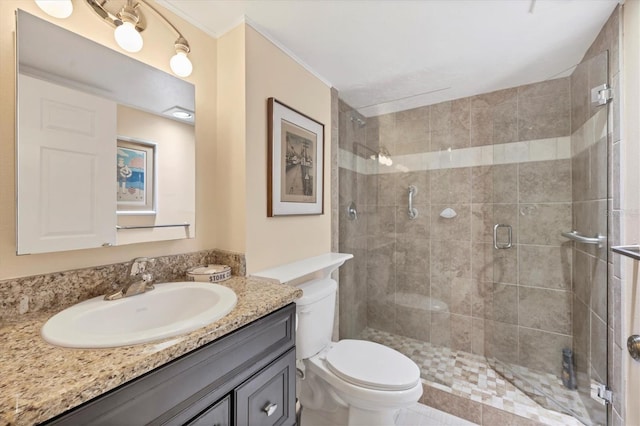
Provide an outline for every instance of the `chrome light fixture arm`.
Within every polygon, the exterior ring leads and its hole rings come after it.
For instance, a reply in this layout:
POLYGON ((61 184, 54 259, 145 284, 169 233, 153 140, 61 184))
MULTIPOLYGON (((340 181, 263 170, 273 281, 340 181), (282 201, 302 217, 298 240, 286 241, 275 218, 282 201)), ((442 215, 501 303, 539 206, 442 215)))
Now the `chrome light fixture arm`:
MULTIPOLYGON (((95 13, 105 21, 116 29, 126 23, 132 25, 139 34, 146 29, 146 22, 140 8, 141 3, 150 10, 175 33, 177 37, 174 43, 174 47, 176 54, 170 59, 170 67, 175 74, 181 77, 186 77, 191 74, 193 67, 188 55, 191 51, 189 43, 180 31, 156 8, 144 0, 127 0, 125 5, 118 11, 109 10, 108 5, 109 0, 85 0, 95 13)), ((142 47, 142 41, 138 40, 137 50, 131 50, 118 42, 121 47, 131 52, 136 52, 142 47)))
MULTIPOLYGON (((97 15, 114 28, 122 25, 123 21, 119 15, 120 11, 114 13, 107 8, 107 4, 109 0, 85 0, 86 2, 97 15)), ((143 15, 137 14, 138 19, 135 25, 135 29, 139 32, 146 30, 146 21, 143 15)), ((135 10, 139 8, 139 4, 130 6, 135 10)), ((126 3, 129 4, 130 0, 126 3)))

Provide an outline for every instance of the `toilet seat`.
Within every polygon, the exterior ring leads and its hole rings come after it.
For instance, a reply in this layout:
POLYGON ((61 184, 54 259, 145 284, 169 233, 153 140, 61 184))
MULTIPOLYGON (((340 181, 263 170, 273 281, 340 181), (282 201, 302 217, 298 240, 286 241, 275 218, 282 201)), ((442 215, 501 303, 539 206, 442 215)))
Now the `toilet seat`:
POLYGON ((410 359, 397 351, 383 345, 368 341, 346 339, 333 344, 331 348, 325 355, 326 366, 331 372, 343 380, 357 386, 373 390, 394 391, 408 390, 416 386, 420 381, 420 371, 417 365, 410 359))

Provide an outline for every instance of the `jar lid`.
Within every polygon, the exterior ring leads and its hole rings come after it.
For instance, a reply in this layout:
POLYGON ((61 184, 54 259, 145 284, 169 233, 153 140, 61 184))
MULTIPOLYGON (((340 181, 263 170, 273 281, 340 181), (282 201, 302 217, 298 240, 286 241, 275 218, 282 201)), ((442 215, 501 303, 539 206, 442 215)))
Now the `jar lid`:
POLYGON ((219 273, 223 272, 230 271, 230 267, 227 265, 212 264, 207 266, 199 266, 192 268, 187 271, 189 274, 200 275, 206 275, 219 273))

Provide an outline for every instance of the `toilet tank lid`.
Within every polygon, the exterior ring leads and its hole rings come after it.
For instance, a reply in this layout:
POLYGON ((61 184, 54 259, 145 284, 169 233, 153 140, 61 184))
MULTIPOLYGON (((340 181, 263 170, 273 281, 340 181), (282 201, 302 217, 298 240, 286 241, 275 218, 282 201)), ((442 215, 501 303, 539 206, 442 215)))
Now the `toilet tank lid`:
POLYGON ((353 258, 353 254, 343 253, 326 253, 321 255, 303 259, 250 274, 253 276, 276 279, 282 283, 291 283, 304 278, 309 275, 313 275, 317 278, 328 278, 332 272, 341 266, 347 260, 353 258))
POLYGON ((295 300, 296 305, 307 305, 315 302, 329 296, 335 292, 337 288, 337 283, 332 279, 316 279, 299 284, 297 287, 303 290, 303 296, 295 300))

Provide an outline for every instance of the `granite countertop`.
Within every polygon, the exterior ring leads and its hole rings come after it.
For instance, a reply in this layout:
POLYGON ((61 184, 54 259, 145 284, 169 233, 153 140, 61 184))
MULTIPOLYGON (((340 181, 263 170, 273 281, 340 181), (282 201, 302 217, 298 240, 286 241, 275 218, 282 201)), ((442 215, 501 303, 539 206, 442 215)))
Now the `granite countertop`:
POLYGON ((185 335, 153 343, 106 349, 72 349, 53 346, 45 342, 40 335, 40 329, 49 317, 62 309, 25 315, 3 324, 0 329, 0 425, 28 425, 44 421, 97 396, 235 330, 288 304, 302 295, 301 289, 281 284, 275 280, 253 277, 234 277, 221 283, 233 289, 238 297, 237 305, 227 316, 207 326, 185 335))

